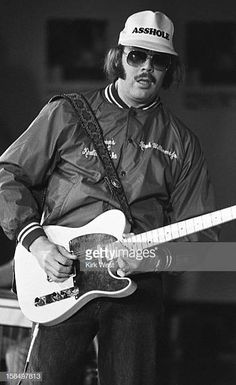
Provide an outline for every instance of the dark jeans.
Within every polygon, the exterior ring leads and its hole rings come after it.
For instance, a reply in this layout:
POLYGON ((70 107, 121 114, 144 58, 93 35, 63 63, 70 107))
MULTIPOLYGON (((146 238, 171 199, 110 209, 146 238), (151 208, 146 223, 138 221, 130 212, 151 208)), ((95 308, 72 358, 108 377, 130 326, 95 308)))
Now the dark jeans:
POLYGON ((100 298, 92 301, 86 305, 72 317, 64 322, 55 326, 47 327, 40 326, 39 333, 36 339, 28 372, 42 372, 43 380, 41 385, 82 385, 82 377, 86 352, 95 335, 97 334, 99 347, 98 362, 100 385, 158 385, 158 354, 161 332, 162 310, 162 285, 160 276, 152 274, 145 274, 134 277, 138 285, 136 292, 128 297, 120 299, 100 298))

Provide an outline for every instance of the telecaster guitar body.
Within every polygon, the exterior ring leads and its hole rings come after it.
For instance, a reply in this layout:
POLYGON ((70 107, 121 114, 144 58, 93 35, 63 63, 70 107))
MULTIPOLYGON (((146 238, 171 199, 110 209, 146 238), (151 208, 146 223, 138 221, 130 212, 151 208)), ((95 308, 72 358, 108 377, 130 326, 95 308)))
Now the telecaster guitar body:
POLYGON ((86 251, 88 249, 93 250, 120 239, 126 228, 126 220, 124 214, 118 210, 111 210, 102 214, 86 225, 80 228, 69 228, 55 225, 43 227, 49 239, 55 243, 63 246, 69 250, 69 245, 71 240, 76 239, 76 247, 79 254, 79 259, 84 268, 72 277, 61 283, 49 282, 46 274, 43 269, 39 266, 37 259, 20 244, 17 245, 15 256, 15 265, 16 285, 18 298, 21 309, 25 316, 34 322, 43 324, 48 326, 57 324, 65 320, 75 313, 91 300, 98 297, 112 297, 116 298, 128 296, 136 290, 136 284, 127 277, 122 278, 113 273, 108 267, 101 266, 97 263, 95 268, 91 267, 86 268, 86 251))
MULTIPOLYGON (((86 255, 87 250, 97 251, 104 247, 112 250, 115 240, 122 240, 122 234, 128 232, 125 216, 120 210, 111 210, 102 214, 86 225, 80 228, 70 228, 58 226, 48 226, 44 228, 49 239, 55 243, 63 246, 69 250, 72 245, 82 269, 77 269, 78 274, 61 283, 49 282, 45 273, 34 256, 19 244, 16 249, 15 258, 15 269, 17 293, 20 306, 26 317, 35 322, 47 325, 54 325, 67 319, 91 300, 98 297, 124 297, 133 293, 136 289, 136 284, 127 277, 122 278, 117 276, 113 267, 113 271, 109 263, 105 266, 97 264, 95 268, 90 266, 86 267, 87 260, 86 255)), ((236 205, 227 208, 188 219, 143 233, 127 237, 123 243, 130 249, 137 250, 137 244, 139 250, 144 250, 150 246, 162 244, 221 224, 236 219, 236 205)), ((157 271, 155 257, 154 264, 150 271, 157 271)), ((168 258, 164 258, 168 269, 169 263, 168 258)))

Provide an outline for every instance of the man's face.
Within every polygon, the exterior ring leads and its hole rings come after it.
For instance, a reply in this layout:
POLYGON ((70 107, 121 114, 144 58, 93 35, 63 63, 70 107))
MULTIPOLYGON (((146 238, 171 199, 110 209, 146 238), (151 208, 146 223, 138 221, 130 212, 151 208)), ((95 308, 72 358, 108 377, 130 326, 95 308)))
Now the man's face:
POLYGON ((125 74, 124 79, 118 78, 118 92, 120 96, 129 106, 138 107, 145 105, 153 101, 159 93, 167 68, 157 65, 159 56, 160 63, 166 62, 170 59, 168 55, 163 54, 139 48, 129 47, 124 47, 124 51, 122 57, 122 62, 125 74), (158 57, 153 57, 154 53, 158 55, 158 57))

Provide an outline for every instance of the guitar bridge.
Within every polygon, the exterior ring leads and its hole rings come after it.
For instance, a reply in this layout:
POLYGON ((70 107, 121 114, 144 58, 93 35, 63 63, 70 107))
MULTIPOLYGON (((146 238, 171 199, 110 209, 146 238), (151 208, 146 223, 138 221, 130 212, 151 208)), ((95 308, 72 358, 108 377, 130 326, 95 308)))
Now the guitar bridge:
POLYGON ((35 298, 34 305, 37 307, 48 305, 48 304, 63 300, 68 298, 75 297, 75 299, 78 299, 79 295, 79 289, 77 286, 73 286, 73 287, 59 291, 51 293, 47 295, 35 298))

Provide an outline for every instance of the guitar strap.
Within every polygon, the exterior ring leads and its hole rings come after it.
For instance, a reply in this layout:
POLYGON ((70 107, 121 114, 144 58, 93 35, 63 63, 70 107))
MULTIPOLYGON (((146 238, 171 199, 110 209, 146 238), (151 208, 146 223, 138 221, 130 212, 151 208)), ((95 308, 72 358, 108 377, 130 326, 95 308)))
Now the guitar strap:
POLYGON ((121 208, 131 225, 134 223, 129 205, 121 182, 113 162, 110 155, 109 151, 104 141, 102 130, 94 113, 90 105, 85 97, 80 94, 77 93, 73 94, 65 94, 59 95, 68 101, 74 108, 77 113, 80 124, 85 130, 87 134, 93 142, 95 149, 103 164, 106 173, 105 180, 109 187, 111 191, 119 203, 121 208))

